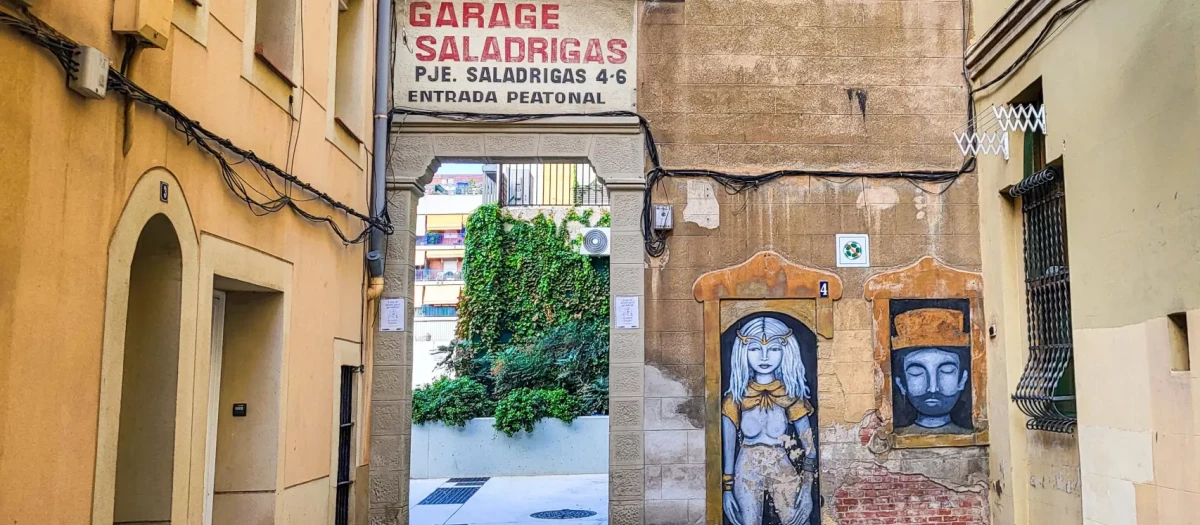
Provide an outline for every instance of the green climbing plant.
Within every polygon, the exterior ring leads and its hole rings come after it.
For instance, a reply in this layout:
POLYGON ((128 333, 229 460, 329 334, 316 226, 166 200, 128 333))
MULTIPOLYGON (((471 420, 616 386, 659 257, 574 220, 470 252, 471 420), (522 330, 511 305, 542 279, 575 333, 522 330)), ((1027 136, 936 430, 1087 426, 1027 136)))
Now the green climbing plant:
POLYGON ((560 225, 542 214, 528 221, 514 218, 496 205, 487 205, 478 209, 468 218, 465 246, 463 298, 459 305, 458 339, 472 343, 477 354, 496 354, 511 345, 534 344, 554 327, 573 321, 588 323, 607 322, 609 316, 608 293, 609 279, 607 261, 577 253, 578 240, 569 236, 568 221, 589 225, 593 210, 576 213, 573 209, 560 225))
POLYGON ((597 213, 594 209, 569 210, 559 222, 542 214, 528 220, 518 219, 494 204, 478 208, 466 222, 464 287, 455 342, 437 349, 441 367, 471 382, 455 388, 470 392, 475 407, 461 407, 461 401, 448 399, 449 385, 437 383, 422 394, 424 419, 455 418, 447 424, 457 424, 463 414, 495 413, 497 429, 511 435, 520 431, 532 431, 536 422, 544 417, 572 421, 578 416, 608 413, 609 271, 607 260, 579 254, 580 237, 571 233, 576 227, 607 226, 612 222, 608 211, 597 213), (440 403, 454 404, 453 410, 442 410, 440 403), (486 390, 485 401, 473 394, 486 390))

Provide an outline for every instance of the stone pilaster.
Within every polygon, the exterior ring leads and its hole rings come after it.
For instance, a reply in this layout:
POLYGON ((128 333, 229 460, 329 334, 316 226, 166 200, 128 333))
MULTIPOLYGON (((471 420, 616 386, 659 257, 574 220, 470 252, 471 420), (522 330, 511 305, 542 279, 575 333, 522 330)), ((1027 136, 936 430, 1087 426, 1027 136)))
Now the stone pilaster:
POLYGON ((628 182, 607 176, 612 214, 612 243, 610 292, 614 311, 616 297, 637 297, 641 316, 637 329, 617 329, 615 321, 610 329, 610 522, 616 525, 641 525, 644 521, 645 480, 644 433, 642 418, 644 389, 645 337, 645 268, 640 223, 643 206, 644 187, 638 174, 628 182))
POLYGON ((408 507, 411 442, 413 343, 413 275, 418 201, 424 193, 424 186, 432 177, 434 161, 428 137, 401 136, 394 137, 389 152, 389 169, 387 185, 388 212, 395 232, 386 240, 383 299, 399 298, 405 301, 405 330, 398 332, 377 332, 374 336, 372 376, 370 442, 370 525, 403 525, 408 523, 408 507))

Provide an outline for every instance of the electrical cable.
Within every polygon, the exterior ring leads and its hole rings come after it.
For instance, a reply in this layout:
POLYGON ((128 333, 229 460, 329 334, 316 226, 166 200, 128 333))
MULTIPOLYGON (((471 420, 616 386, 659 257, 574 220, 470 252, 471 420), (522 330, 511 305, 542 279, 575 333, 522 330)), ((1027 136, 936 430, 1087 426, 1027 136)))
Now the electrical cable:
MULTIPOLYGON (((326 224, 345 244, 363 243, 374 229, 390 235, 394 229, 386 215, 371 218, 312 186, 285 170, 236 145, 231 141, 212 132, 167 102, 149 93, 120 72, 110 67, 107 80, 108 89, 122 94, 130 99, 150 106, 174 121, 174 128, 185 135, 189 144, 194 143, 217 160, 224 183, 256 215, 264 215, 289 209, 307 221, 326 224), (299 206, 294 199, 274 186, 271 176, 277 177, 290 185, 295 185, 333 208, 362 221, 366 226, 358 233, 349 237, 331 216, 314 214, 299 206), (232 166, 248 161, 268 183, 277 196, 271 198, 250 185, 232 166), (241 158, 232 164, 226 157, 226 152, 241 158), (250 192, 256 193, 266 200, 257 200, 250 192)), ((0 24, 11 27, 51 53, 57 59, 69 78, 80 66, 72 57, 80 45, 34 17, 26 8, 23 19, 0 11, 0 24)))
MULTIPOLYGON (((1075 0, 1057 11, 1049 18, 1039 34, 1029 46, 1004 70, 995 78, 974 88, 975 92, 983 91, 1007 80, 1031 58, 1033 54, 1045 41, 1061 21, 1091 0, 1075 0)), ((968 78, 968 87, 971 84, 968 78)))
POLYGON ((920 190, 933 193, 915 183, 922 182, 951 182, 974 167, 974 158, 968 159, 958 170, 910 170, 865 172, 851 171, 786 169, 755 175, 734 174, 710 169, 670 169, 663 166, 649 121, 638 113, 627 111, 614 111, 587 113, 497 114, 454 111, 434 111, 402 107, 391 110, 393 115, 430 117, 461 122, 490 122, 513 123, 561 117, 628 117, 637 119, 645 141, 645 149, 651 165, 646 178, 641 226, 646 252, 653 257, 660 257, 666 250, 665 234, 653 229, 652 210, 652 196, 654 188, 666 177, 709 178, 721 185, 727 193, 733 195, 756 189, 765 184, 785 176, 808 176, 828 178, 860 177, 874 179, 896 178, 909 180, 920 190))

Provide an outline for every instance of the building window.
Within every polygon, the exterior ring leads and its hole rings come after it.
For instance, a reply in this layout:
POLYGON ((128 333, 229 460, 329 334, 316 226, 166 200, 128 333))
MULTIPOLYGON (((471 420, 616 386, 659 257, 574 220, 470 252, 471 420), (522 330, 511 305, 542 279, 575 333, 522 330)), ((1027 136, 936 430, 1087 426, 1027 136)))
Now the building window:
POLYGON ((364 92, 366 65, 366 56, 364 52, 365 20, 362 0, 339 0, 338 27, 335 72, 334 109, 335 122, 361 142, 365 132, 363 125, 365 118, 364 92))
POLYGON ((257 0, 256 10, 255 41, 254 52, 256 57, 261 60, 272 70, 279 75, 291 85, 296 86, 292 78, 295 65, 294 59, 296 43, 295 39, 297 16, 296 0, 257 0))
POLYGON ((350 516, 350 498, 352 482, 351 472, 353 456, 354 428, 354 388, 355 376, 358 367, 350 366, 341 366, 339 427, 338 436, 338 453, 337 457, 335 505, 335 525, 348 525, 350 516))
POLYGON ((1025 369, 1018 383, 1013 399, 1023 413, 1030 417, 1026 427, 1033 430, 1072 433, 1076 425, 1070 283, 1063 176, 1059 168, 1049 167, 1032 174, 1008 190, 1009 196, 1020 199, 1023 214, 1024 246, 1029 354, 1025 369))

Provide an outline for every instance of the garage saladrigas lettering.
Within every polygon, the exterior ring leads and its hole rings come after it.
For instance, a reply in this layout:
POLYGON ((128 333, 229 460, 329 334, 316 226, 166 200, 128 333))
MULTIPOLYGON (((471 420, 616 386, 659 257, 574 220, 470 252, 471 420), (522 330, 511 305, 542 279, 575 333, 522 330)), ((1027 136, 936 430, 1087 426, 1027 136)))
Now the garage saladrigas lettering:
POLYGON ((608 105, 612 88, 632 82, 632 74, 624 67, 631 53, 629 41, 623 38, 605 38, 582 34, 593 32, 585 28, 576 30, 581 34, 555 34, 575 27, 561 20, 560 4, 492 3, 447 1, 443 2, 411 2, 408 9, 408 24, 416 35, 411 35, 410 76, 402 99, 411 104, 439 104, 443 103, 557 105, 608 105))

